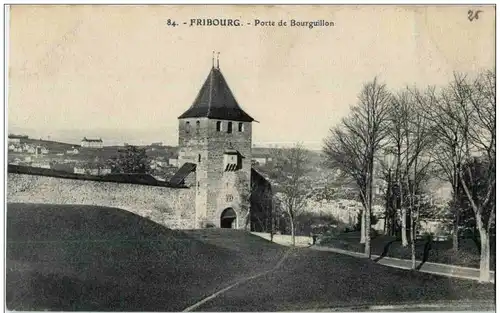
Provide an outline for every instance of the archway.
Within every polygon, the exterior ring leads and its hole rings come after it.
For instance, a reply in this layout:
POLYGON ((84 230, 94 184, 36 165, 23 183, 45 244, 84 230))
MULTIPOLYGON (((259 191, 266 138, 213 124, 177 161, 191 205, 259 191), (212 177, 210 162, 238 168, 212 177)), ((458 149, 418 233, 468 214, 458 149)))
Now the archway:
POLYGON ((236 222, 237 216, 235 211, 231 208, 226 208, 222 213, 220 219, 220 227, 223 228, 236 228, 236 222))

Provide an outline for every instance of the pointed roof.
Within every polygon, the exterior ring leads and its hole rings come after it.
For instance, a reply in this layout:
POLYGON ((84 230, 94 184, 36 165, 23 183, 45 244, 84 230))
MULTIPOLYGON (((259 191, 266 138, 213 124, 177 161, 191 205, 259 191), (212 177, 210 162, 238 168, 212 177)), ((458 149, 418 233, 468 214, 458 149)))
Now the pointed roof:
POLYGON ((248 122, 254 121, 254 119, 244 111, 239 105, 233 95, 223 75, 218 67, 212 67, 212 68, 206 80, 198 94, 194 102, 189 109, 180 116, 179 119, 185 118, 202 117, 206 117, 216 119, 230 120, 248 122))

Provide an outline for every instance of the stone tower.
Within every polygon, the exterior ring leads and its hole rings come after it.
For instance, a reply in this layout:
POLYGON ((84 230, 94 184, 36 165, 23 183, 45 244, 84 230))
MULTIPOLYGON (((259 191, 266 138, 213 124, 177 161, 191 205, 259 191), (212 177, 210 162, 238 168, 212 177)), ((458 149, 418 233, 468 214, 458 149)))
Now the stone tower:
POLYGON ((190 108, 179 117, 179 167, 185 167, 195 168, 196 178, 194 185, 196 189, 196 227, 244 228, 250 207, 251 154, 252 140, 252 123, 254 119, 245 112, 239 105, 229 87, 220 69, 217 61, 217 66, 212 66, 209 74, 190 108))

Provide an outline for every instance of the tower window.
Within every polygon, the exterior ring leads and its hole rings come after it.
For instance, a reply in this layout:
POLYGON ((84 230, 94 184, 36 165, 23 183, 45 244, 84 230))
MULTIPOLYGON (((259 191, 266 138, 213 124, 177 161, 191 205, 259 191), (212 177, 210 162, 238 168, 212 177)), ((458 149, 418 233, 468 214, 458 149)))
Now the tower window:
POLYGON ((190 131, 190 122, 188 122, 190 121, 186 122, 186 133, 189 133, 190 131))
POLYGON ((217 121, 216 125, 216 129, 219 133, 221 130, 221 121, 217 121))
POLYGON ((201 154, 198 154, 198 163, 202 162, 201 161, 201 154))
POLYGON ((232 133, 232 122, 228 122, 227 133, 232 133))
POLYGON ((196 133, 199 134, 200 125, 200 121, 196 121, 196 133))
POLYGON ((243 123, 238 123, 238 131, 241 132, 243 131, 243 123))

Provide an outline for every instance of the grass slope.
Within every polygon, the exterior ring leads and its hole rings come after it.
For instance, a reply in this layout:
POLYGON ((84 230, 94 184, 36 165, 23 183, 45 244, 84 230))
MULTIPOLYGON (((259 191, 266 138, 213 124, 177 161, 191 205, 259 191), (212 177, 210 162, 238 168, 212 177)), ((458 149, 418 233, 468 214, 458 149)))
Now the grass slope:
POLYGON ((198 308, 197 311, 310 311, 324 309, 328 310, 358 306, 409 304, 424 304, 440 302, 455 310, 460 310, 462 302, 470 300, 474 309, 491 310, 494 305, 495 292, 493 284, 482 285, 472 281, 455 279, 383 266, 367 260, 338 254, 302 248, 294 251, 278 269, 260 278, 238 286, 198 308))
POLYGON ((272 267, 284 252, 284 248, 243 232, 233 231, 218 232, 214 230, 184 232, 168 229, 127 211, 103 207, 25 204, 7 204, 7 260, 6 301, 8 310, 121 311, 179 311, 239 278, 272 267))

